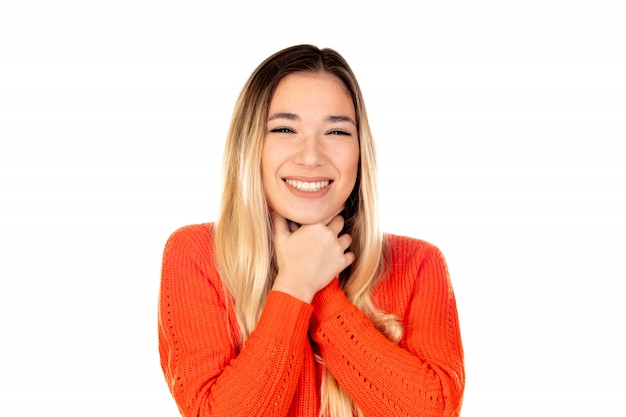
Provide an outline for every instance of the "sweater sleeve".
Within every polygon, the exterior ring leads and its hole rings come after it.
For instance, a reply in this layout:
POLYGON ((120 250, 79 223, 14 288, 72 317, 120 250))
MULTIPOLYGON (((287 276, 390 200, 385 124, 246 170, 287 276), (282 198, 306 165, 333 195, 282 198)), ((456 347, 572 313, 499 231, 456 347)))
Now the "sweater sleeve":
MULTIPOLYGON (((313 299, 314 313, 312 336, 319 345, 321 354, 329 370, 352 399, 368 417, 410 416, 458 416, 460 412, 464 383, 463 357, 455 301, 444 259, 436 247, 429 246, 426 253, 408 261, 407 273, 412 275, 413 288, 402 318, 404 334, 399 344, 392 343, 376 329, 367 316, 351 303, 340 288, 336 279, 313 299)), ((389 294, 391 298, 400 294, 389 294)))
POLYGON ((212 251, 206 251, 208 239, 202 240, 197 232, 187 227, 175 232, 168 241, 164 251, 159 302, 159 350, 165 378, 183 416, 287 416, 297 385, 305 349, 308 345, 308 326, 313 307, 284 293, 270 291, 258 325, 239 352, 231 336, 240 333, 233 318, 229 320, 233 307, 213 266, 212 251))

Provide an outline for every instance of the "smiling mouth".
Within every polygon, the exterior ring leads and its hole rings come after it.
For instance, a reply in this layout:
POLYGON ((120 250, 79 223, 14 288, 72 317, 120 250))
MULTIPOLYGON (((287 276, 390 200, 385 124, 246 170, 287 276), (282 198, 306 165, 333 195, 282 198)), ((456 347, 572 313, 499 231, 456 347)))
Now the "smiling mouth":
POLYGON ((309 192, 313 192, 318 191, 325 188, 329 185, 331 181, 329 180, 322 181, 312 182, 299 181, 290 179, 283 180, 291 186, 301 191, 309 192))

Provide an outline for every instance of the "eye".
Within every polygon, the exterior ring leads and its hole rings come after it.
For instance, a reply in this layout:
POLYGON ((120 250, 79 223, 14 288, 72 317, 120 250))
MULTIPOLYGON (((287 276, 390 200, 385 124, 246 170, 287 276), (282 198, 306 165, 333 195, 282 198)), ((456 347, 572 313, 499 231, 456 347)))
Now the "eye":
POLYGON ((330 130, 332 131, 328 132, 328 135, 340 135, 351 136, 351 133, 348 132, 343 130, 339 130, 335 129, 337 130, 330 130))
POLYGON ((292 129, 285 127, 279 127, 277 128, 271 129, 270 132, 275 133, 295 133, 292 129))

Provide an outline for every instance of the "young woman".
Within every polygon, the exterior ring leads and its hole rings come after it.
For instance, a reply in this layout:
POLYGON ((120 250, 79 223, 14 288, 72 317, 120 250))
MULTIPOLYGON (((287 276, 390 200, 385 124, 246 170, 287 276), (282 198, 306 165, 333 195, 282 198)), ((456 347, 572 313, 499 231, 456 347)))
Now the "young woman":
POLYGON ((425 241, 381 233, 377 216, 376 159, 362 95, 351 69, 336 51, 301 44, 278 52, 263 62, 250 76, 236 104, 225 148, 225 180, 220 213, 216 223, 185 226, 172 234, 164 250, 159 306, 159 348, 164 376, 183 416, 330 416, 334 417, 457 416, 460 412, 464 387, 463 356, 455 300, 444 259, 438 249, 425 241))

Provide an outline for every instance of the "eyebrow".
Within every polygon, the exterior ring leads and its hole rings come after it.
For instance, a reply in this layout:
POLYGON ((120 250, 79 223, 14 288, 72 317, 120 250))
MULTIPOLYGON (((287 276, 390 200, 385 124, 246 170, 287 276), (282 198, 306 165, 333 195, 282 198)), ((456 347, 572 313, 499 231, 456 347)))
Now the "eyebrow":
MULTIPOLYGON (((279 119, 285 119, 295 121, 302 120, 297 114, 285 112, 281 112, 273 115, 268 118, 268 121, 279 119)), ((331 123, 342 122, 348 122, 356 126, 356 122, 351 118, 347 116, 339 115, 330 115, 326 117, 326 121, 331 123)))
POLYGON ((269 121, 282 118, 284 119, 293 120, 300 120, 300 117, 297 115, 292 113, 282 112, 281 113, 277 113, 269 117, 268 120, 269 121))
POLYGON ((347 116, 339 115, 331 115, 326 118, 326 120, 332 123, 337 122, 348 122, 356 126, 356 122, 351 118, 347 116))

